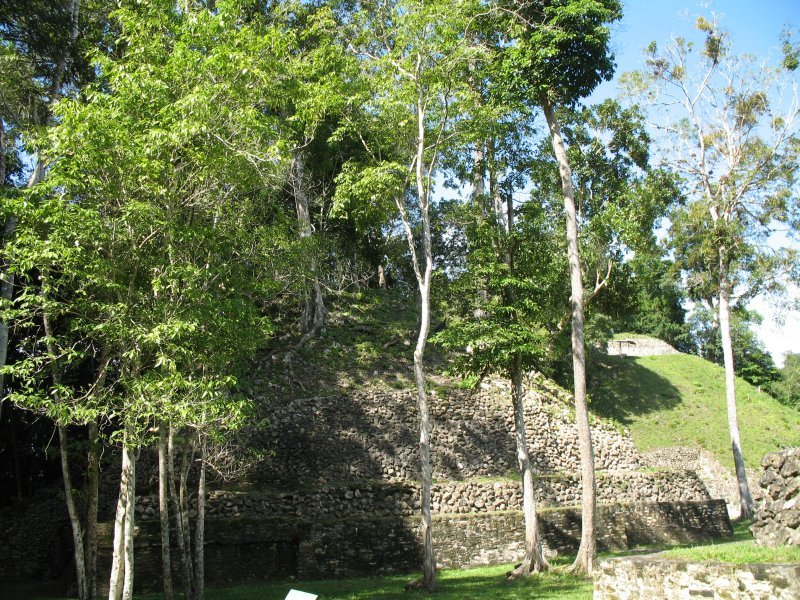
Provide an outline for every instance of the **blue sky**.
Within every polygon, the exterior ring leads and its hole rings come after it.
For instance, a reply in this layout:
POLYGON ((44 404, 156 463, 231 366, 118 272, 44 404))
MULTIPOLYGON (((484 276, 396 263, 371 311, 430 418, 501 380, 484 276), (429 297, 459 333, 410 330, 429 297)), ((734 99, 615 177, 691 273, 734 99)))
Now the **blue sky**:
POLYGON ((712 3, 666 0, 630 0, 625 2, 623 21, 614 26, 613 47, 617 58, 618 72, 632 70, 641 66, 642 58, 641 49, 654 40, 663 46, 672 36, 691 37, 695 18, 699 14, 706 16, 710 14, 709 9, 719 16, 722 27, 730 32, 734 49, 738 52, 747 52, 762 56, 770 54, 775 57, 780 56, 779 45, 779 35, 785 27, 800 26, 800 4, 795 0, 764 0, 756 1, 734 0, 722 0, 712 3))
MULTIPOLYGON (((796 0, 762 0, 758 1, 724 0, 709 2, 662 0, 628 0, 623 3, 624 15, 622 21, 614 26, 612 42, 617 64, 617 74, 644 67, 642 49, 654 40, 662 47, 673 37, 694 38, 694 20, 699 15, 710 16, 711 12, 717 15, 720 26, 729 32, 733 51, 737 53, 750 53, 765 59, 772 58, 776 62, 781 57, 779 36, 784 29, 800 29, 800 2, 796 0)), ((784 352, 800 352, 800 313, 780 309, 772 299, 758 298, 750 306, 764 315, 764 322, 757 330, 758 335, 777 363, 782 366, 784 352)), ((593 95, 592 102, 617 95, 617 81, 605 82, 593 95)), ((800 297, 800 290, 794 288, 789 292, 794 299, 800 297)))

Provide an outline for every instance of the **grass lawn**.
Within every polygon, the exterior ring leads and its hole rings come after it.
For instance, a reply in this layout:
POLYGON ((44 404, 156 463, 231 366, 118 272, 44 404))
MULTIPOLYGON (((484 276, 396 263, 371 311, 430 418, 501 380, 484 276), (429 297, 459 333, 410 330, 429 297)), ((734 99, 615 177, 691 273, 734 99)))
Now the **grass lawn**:
MULTIPOLYGON (((411 580, 412 576, 393 576, 336 580, 288 582, 263 584, 230 588, 208 589, 205 596, 209 600, 283 600, 288 592, 292 588, 319 595, 320 600, 423 600, 504 599, 508 600, 538 598, 578 599, 587 600, 592 597, 592 584, 590 580, 570 575, 557 571, 509 583, 504 580, 505 573, 511 569, 511 564, 465 570, 446 570, 439 573, 440 590, 433 595, 422 591, 406 592, 403 587, 411 580)), ((137 600, 157 600, 163 596, 159 594, 137 596, 137 600)))
POLYGON ((706 545, 688 546, 670 549, 659 554, 666 558, 693 561, 703 561, 724 562, 736 564, 771 563, 800 563, 800 547, 785 546, 776 548, 769 548, 757 546, 749 531, 750 521, 734 522, 734 536, 730 539, 706 545))
MULTIPOLYGON (((547 573, 507 583, 504 576, 514 565, 504 565, 461 570, 444 570, 439 572, 439 590, 434 594, 418 591, 405 592, 405 585, 420 574, 347 579, 274 582, 223 588, 207 588, 205 595, 206 600, 283 600, 291 588, 318 595, 320 600, 460 600, 474 599, 517 600, 536 598, 579 600, 590 600, 592 596, 592 583, 590 579, 564 573, 563 568, 571 563, 574 557, 558 557, 555 562, 556 569, 547 573)), ((0 597, 4 600, 64 600, 60 594, 44 592, 40 585, 26 584, 0 590, 0 597)), ((135 600, 163 600, 163 593, 136 594, 135 600)), ((184 594, 177 594, 177 599, 182 599, 184 594)))
MULTIPOLYGON (((484 599, 509 600, 537 598, 589 600, 592 596, 592 584, 590 580, 564 573, 562 568, 571 563, 572 557, 564 556, 556 559, 556 570, 510 583, 505 582, 505 573, 511 569, 511 565, 507 565, 461 570, 444 570, 439 573, 440 590, 433 595, 422 591, 406 592, 403 587, 415 576, 402 575, 334 580, 278 582, 223 588, 210 588, 205 591, 207 600, 283 600, 291 588, 319 595, 320 600, 443 600, 484 599)), ((737 564, 756 563, 800 563, 800 548, 762 548, 755 545, 749 530, 750 521, 734 523, 734 534, 732 538, 705 545, 675 547, 659 553, 666 559, 726 562, 737 564)), ((160 600, 161 594, 136 595, 136 600, 160 600)), ((45 599, 35 593, 13 596, 30 600, 45 599)), ((624 552, 619 554, 603 553, 598 560, 632 553, 624 552)))
MULTIPOLYGON (((629 428, 637 447, 641 450, 677 446, 700 447, 712 452, 720 463, 732 470, 732 465, 725 398, 724 370, 719 366, 693 355, 667 355, 635 358, 606 357, 593 369, 590 387, 591 400, 590 409, 599 416, 613 419, 629 428)), ((757 468, 764 454, 786 447, 800 445, 800 413, 782 405, 774 399, 743 380, 737 378, 737 407, 745 461, 748 467, 757 468)))

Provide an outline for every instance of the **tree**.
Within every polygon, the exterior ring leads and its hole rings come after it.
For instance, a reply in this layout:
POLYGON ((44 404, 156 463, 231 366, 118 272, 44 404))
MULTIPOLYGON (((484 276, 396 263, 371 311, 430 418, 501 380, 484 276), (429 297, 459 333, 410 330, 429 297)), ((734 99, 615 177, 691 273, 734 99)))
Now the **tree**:
POLYGON ((448 310, 448 327, 435 336, 435 341, 449 348, 469 351, 458 360, 458 370, 479 380, 492 371, 510 377, 517 460, 522 485, 525 532, 525 551, 520 564, 507 576, 512 579, 548 569, 537 519, 533 469, 528 446, 529 435, 524 418, 524 374, 535 365, 541 369, 548 344, 548 312, 554 308, 546 299, 557 295, 558 267, 552 251, 552 233, 540 207, 529 201, 520 206, 514 203, 515 192, 525 186, 531 162, 534 111, 517 97, 506 93, 502 82, 503 44, 495 36, 504 19, 504 13, 498 11, 479 23, 479 30, 471 34, 487 47, 488 59, 471 63, 469 84, 477 101, 466 116, 465 139, 470 145, 451 149, 446 161, 450 174, 472 188, 469 202, 456 206, 448 206, 442 211, 436 224, 444 257, 446 245, 455 246, 448 254, 449 264, 441 265, 447 276, 444 304, 448 310))
MULTIPOLYGON (((780 377, 771 356, 766 351, 751 327, 762 323, 762 318, 758 313, 740 307, 731 312, 731 340, 734 360, 737 367, 737 375, 754 385, 759 387, 766 386, 780 377)), ((703 358, 724 366, 724 354, 722 349, 721 334, 716 315, 703 305, 697 305, 689 319, 692 337, 695 346, 692 350, 697 352, 703 358)))
POLYGON ((571 293, 573 374, 577 421, 581 451, 582 500, 583 504, 581 542, 573 568, 591 573, 596 552, 595 529, 596 497, 593 456, 586 401, 585 353, 583 331, 583 290, 573 178, 556 111, 557 106, 569 106, 590 93, 599 82, 610 77, 613 70, 613 58, 608 48, 610 34, 607 24, 621 18, 620 5, 616 0, 575 0, 566 2, 549 2, 522 6, 510 21, 509 30, 517 44, 510 46, 506 69, 509 89, 528 96, 530 102, 541 107, 547 123, 561 179, 565 216, 571 293))
MULTIPOLYGON (((57 107, 58 122, 41 151, 51 165, 50 176, 11 206, 21 224, 6 249, 21 289, 12 308, 2 314, 12 319, 20 335, 25 357, 6 369, 16 384, 12 402, 52 417, 61 426, 99 422, 122 447, 123 466, 115 531, 115 552, 110 589, 113 597, 131 597, 133 581, 133 527, 136 454, 154 428, 188 429, 203 439, 240 425, 246 406, 235 392, 235 378, 242 363, 264 339, 269 324, 258 314, 258 301, 271 282, 249 224, 268 173, 279 173, 275 113, 251 109, 266 100, 277 62, 253 60, 283 50, 285 40, 278 31, 266 36, 259 22, 228 28, 239 15, 235 4, 189 15, 166 2, 120 9, 114 15, 123 32, 126 52, 114 58, 98 56, 95 70, 101 80, 82 95, 62 102, 57 107)), ((192 598, 202 598, 202 521, 197 520, 192 598)), ((201 465, 205 465, 204 442, 200 445, 201 465)))
POLYGON ((434 177, 440 156, 447 145, 455 143, 459 133, 458 117, 471 92, 464 84, 468 66, 480 52, 467 41, 472 6, 467 2, 414 2, 364 3, 353 17, 352 49, 360 59, 365 83, 362 99, 364 107, 353 126, 357 128, 371 159, 367 165, 350 164, 338 179, 337 195, 340 199, 355 197, 374 202, 382 198, 394 202, 404 230, 420 297, 420 325, 414 355, 414 369, 420 421, 420 450, 422 481, 423 586, 430 591, 437 588, 432 539, 430 439, 430 419, 425 376, 424 355, 430 328, 433 263, 430 212, 434 177))
MULTIPOLYGON (((580 230, 579 247, 585 293, 586 335, 596 343, 605 343, 612 321, 630 321, 638 311, 631 305, 637 300, 649 305, 640 309, 640 314, 666 303, 660 296, 670 288, 662 289, 660 280, 666 276, 665 266, 653 261, 662 253, 651 231, 679 195, 671 175, 649 166, 649 138, 643 116, 636 109, 626 109, 614 101, 608 100, 594 106, 561 109, 558 114, 573 176, 576 211, 580 230), (645 287, 658 285, 657 289, 650 291, 645 287), (655 274, 649 273, 649 269, 657 269, 655 274)), ((556 220, 561 211, 558 204, 563 204, 562 187, 551 151, 542 143, 531 172, 534 196, 542 200, 551 219, 556 220)), ((571 314, 567 309, 554 326, 560 331, 566 327, 571 314)), ((680 311, 679 298, 672 295, 668 309, 680 311)), ((658 315, 669 320, 673 315, 658 315)), ((657 316, 647 312, 647 319, 657 316)), ((563 228, 558 235, 564 236, 563 228)))
POLYGON ((768 237, 777 227, 787 227, 791 233, 797 230, 799 204, 793 190, 796 180, 800 139, 798 135, 798 96, 782 96, 792 72, 757 62, 754 56, 732 54, 728 34, 713 21, 698 17, 696 26, 704 40, 700 45, 683 38, 675 38, 662 52, 654 41, 647 49, 647 70, 627 75, 626 84, 630 93, 664 109, 656 123, 663 163, 683 178, 687 204, 672 214, 671 245, 686 279, 690 296, 714 309, 718 318, 725 369, 728 421, 742 509, 742 519, 753 515, 753 503, 746 477, 736 411, 734 354, 731 336, 731 311, 759 293, 781 290, 781 277, 797 268, 796 250, 769 248, 768 237))
POLYGON ((508 203, 495 204, 500 212, 472 217, 467 226, 467 238, 470 250, 466 258, 466 269, 449 283, 448 298, 455 315, 451 316, 447 327, 434 338, 436 342, 453 349, 470 348, 461 358, 458 367, 462 372, 479 379, 491 372, 499 372, 510 377, 517 459, 522 481, 525 528, 525 553, 520 564, 508 576, 514 578, 546 570, 549 566, 544 556, 535 503, 533 472, 528 447, 528 435, 524 418, 524 373, 534 365, 540 367, 546 363, 551 334, 546 325, 553 321, 553 311, 560 312, 560 304, 556 306, 546 300, 557 296, 563 282, 561 265, 553 251, 553 232, 542 208, 534 202, 526 202, 516 210, 510 206, 511 188, 507 192, 508 203))
POLYGON ((783 404, 793 407, 800 412, 800 354, 790 352, 785 355, 783 368, 779 372, 779 379, 769 385, 768 390, 774 396, 783 404))

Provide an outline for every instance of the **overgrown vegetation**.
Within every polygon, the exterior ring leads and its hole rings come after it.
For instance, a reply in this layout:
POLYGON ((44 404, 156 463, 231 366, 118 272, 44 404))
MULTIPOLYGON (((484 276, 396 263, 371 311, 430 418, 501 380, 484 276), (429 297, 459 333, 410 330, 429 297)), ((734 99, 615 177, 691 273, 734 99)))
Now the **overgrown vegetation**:
MULTIPOLYGON (((701 45, 678 40, 664 53, 650 45, 646 70, 628 77, 628 99, 589 106, 582 101, 614 73, 610 26, 623 17, 621 0, 407 0, 344 2, 217 0, 33 0, 0 3, 0 419, 11 435, 2 437, 2 470, 2 502, 22 502, 48 477, 23 473, 21 458, 49 444, 49 432, 30 427, 30 419, 46 419, 58 433, 61 477, 72 530, 77 592, 81 600, 97 599, 97 527, 102 456, 121 456, 110 599, 130 600, 133 588, 136 462, 142 449, 157 450, 162 539, 177 539, 182 584, 188 600, 203 600, 205 472, 236 470, 242 431, 258 427, 258 408, 271 403, 366 386, 417 389, 425 588, 436 588, 430 509, 428 392, 441 383, 435 372, 457 371, 473 383, 494 370, 512 378, 519 469, 525 483, 526 557, 517 576, 547 567, 538 547, 521 389, 522 373, 535 368, 573 389, 581 453, 584 517, 576 567, 590 571, 594 557, 594 466, 585 399, 585 349, 624 329, 659 335, 680 347, 725 360, 733 453, 742 483, 733 374, 736 340, 729 323, 759 291, 779 292, 786 275, 800 279, 796 251, 765 246, 773 224, 798 232, 796 181, 800 141, 798 97, 784 106, 781 91, 794 83, 798 49, 787 34, 781 66, 757 66, 742 77, 718 77, 728 67, 754 64, 733 54, 727 32, 702 17, 696 23, 701 45), (654 137, 645 104, 633 104, 636 93, 656 99, 664 83, 685 94, 689 117, 654 137), (707 304, 717 314, 692 333, 684 322, 684 298, 707 304), (652 233, 670 214, 670 255, 652 233), (687 56, 696 51, 703 75, 695 95, 687 56), (446 350, 427 348, 429 332, 446 350), (197 509, 189 521, 190 495, 197 509)), ((667 432, 720 453, 728 437, 707 419, 721 414, 717 376, 694 363, 690 382, 659 386, 662 375, 617 374, 615 387, 597 387, 596 407, 636 429, 645 449, 667 432)), ((764 450, 795 441, 792 418, 746 387, 741 395, 743 420, 763 430, 744 445, 751 465, 764 450)), ((775 380, 768 359, 743 328, 740 372, 757 385, 775 380)), ((797 400, 790 369, 773 390, 790 405, 797 400)), ((169 543, 163 542, 164 596, 172 598, 169 543)))

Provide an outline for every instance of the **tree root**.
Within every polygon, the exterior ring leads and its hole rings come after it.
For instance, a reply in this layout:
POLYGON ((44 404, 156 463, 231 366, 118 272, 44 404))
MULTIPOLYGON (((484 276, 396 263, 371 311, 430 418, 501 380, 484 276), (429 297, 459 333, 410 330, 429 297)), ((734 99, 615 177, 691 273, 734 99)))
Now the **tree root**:
POLYGON ((509 582, 529 576, 542 573, 551 569, 551 567, 547 561, 543 560, 543 562, 534 564, 529 561, 523 561, 522 563, 516 564, 514 569, 506 573, 506 581, 509 582))
POLYGON ((422 590, 430 592, 436 591, 436 586, 432 589, 427 586, 423 577, 413 580, 408 583, 404 586, 405 591, 413 591, 422 590))

